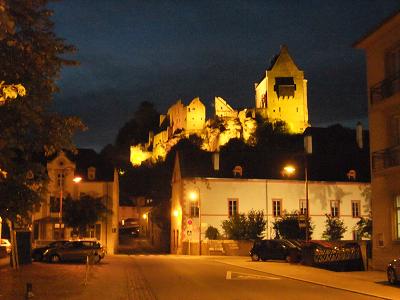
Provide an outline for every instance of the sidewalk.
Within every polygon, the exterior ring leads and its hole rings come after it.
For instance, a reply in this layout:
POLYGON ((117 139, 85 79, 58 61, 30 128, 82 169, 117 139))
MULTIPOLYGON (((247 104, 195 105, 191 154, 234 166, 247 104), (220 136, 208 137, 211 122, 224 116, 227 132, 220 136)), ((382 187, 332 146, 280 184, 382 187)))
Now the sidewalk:
POLYGON ((373 296, 388 299, 400 299, 400 285, 396 286, 392 286, 388 284, 385 272, 379 271, 336 272, 295 264, 290 264, 283 262, 272 261, 268 262, 252 262, 250 258, 246 257, 221 257, 215 257, 218 262, 241 267, 270 274, 312 283, 329 287, 350 291, 361 294, 373 296))

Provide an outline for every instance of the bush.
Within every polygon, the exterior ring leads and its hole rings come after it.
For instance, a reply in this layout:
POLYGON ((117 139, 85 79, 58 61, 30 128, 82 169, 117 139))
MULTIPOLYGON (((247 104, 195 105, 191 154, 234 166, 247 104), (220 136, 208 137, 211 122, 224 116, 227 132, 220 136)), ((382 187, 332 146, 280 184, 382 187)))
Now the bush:
POLYGON ((324 239, 328 240, 329 241, 338 241, 342 239, 343 238, 343 234, 346 232, 347 228, 344 224, 343 220, 339 219, 340 218, 329 216, 331 215, 326 215, 327 219, 325 223, 326 223, 326 228, 322 235, 324 239))
POLYGON ((214 226, 209 226, 206 231, 205 234, 206 238, 213 240, 215 240, 219 239, 220 235, 220 234, 217 228, 213 227, 214 226))
POLYGON ((265 228, 266 222, 264 219, 263 211, 256 211, 252 210, 248 213, 248 217, 244 214, 237 214, 233 216, 228 220, 224 220, 222 223, 222 227, 224 231, 227 238, 235 240, 241 240, 256 239, 260 237, 265 228))
MULTIPOLYGON (((281 218, 276 220, 273 224, 275 230, 277 234, 280 238, 291 239, 298 239, 305 240, 306 236, 306 227, 301 227, 300 225, 299 218, 300 216, 298 212, 293 212, 289 214, 284 214, 281 218)), ((309 230, 309 238, 310 240, 313 232, 313 227, 309 218, 307 221, 309 230)))
POLYGON ((372 218, 370 217, 366 218, 360 217, 360 219, 357 223, 356 226, 357 236, 361 238, 368 238, 370 239, 372 235, 372 218))

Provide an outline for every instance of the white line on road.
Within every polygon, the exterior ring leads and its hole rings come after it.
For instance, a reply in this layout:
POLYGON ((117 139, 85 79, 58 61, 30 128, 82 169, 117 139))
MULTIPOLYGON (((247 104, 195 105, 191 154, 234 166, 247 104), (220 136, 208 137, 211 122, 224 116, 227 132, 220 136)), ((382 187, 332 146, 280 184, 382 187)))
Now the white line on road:
POLYGON ((256 275, 252 274, 235 272, 227 271, 226 276, 226 280, 280 280, 280 278, 276 277, 266 276, 256 275))

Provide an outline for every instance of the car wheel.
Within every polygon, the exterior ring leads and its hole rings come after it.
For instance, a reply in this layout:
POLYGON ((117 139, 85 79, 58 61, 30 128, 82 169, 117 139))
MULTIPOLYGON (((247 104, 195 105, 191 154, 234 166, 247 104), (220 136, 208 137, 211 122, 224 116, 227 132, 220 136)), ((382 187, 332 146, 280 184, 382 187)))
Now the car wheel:
POLYGON ((261 258, 257 255, 259 254, 253 253, 251 256, 252 261, 259 261, 260 259, 261 258))
POLYGON ((57 263, 61 261, 59 256, 56 254, 52 255, 50 258, 50 262, 53 263, 57 263))
POLYGON ((101 259, 100 255, 95 255, 93 261, 96 265, 98 263, 102 260, 101 259))
POLYGON ((285 260, 287 263, 291 263, 292 262, 292 258, 291 255, 287 255, 285 258, 285 260))
POLYGON ((390 284, 396 284, 397 282, 397 277, 394 269, 392 268, 388 268, 387 273, 387 277, 390 284))

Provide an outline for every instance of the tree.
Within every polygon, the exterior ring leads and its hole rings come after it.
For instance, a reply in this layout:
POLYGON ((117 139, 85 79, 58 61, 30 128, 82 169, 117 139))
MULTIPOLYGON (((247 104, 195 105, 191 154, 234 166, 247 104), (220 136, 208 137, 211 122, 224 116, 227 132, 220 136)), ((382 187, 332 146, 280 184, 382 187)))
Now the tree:
POLYGON ((363 218, 365 217, 360 217, 360 219, 357 223, 356 225, 356 229, 358 237, 362 238, 366 238, 370 239, 372 235, 372 219, 370 215, 370 217, 363 218))
POLYGON ((50 111, 54 94, 58 89, 55 82, 59 75, 62 66, 75 64, 75 62, 65 59, 64 55, 72 52, 76 49, 56 36, 53 31, 54 25, 50 18, 53 12, 46 8, 49 1, 45 0, 33 0, 29 1, 17 0, 1 0, 0 8, 6 9, 0 15, 8 20, 6 27, 0 25, 0 81, 4 80, 7 84, 17 86, 21 84, 26 90, 26 96, 16 98, 11 101, 2 101, 0 105, 0 169, 8 175, 0 177, 0 215, 4 218, 14 221, 22 221, 34 204, 40 201, 42 194, 45 190, 47 177, 46 170, 43 160, 43 156, 49 156, 62 149, 73 150, 72 136, 75 131, 84 128, 80 120, 74 117, 65 117, 50 111))
POLYGON ((265 228, 266 224, 266 220, 264 218, 264 214, 262 210, 258 211, 251 210, 248 214, 247 217, 247 237, 248 239, 252 239, 254 240, 260 237, 265 228))
POLYGON ((323 233, 323 238, 329 241, 337 241, 342 239, 343 238, 343 234, 346 232, 347 228, 344 224, 343 220, 339 219, 339 218, 328 215, 326 215, 327 218, 325 222, 326 226, 326 228, 324 232, 323 233))
POLYGON ((246 239, 247 235, 247 229, 246 218, 245 214, 235 214, 228 220, 224 220, 222 223, 222 227, 224 231, 227 238, 230 239, 237 240, 246 239))
POLYGON ((106 213, 111 214, 112 212, 105 207, 107 206, 104 205, 101 197, 96 198, 86 194, 85 194, 78 199, 66 198, 63 202, 63 221, 68 227, 72 227, 74 232, 78 233, 80 236, 85 237, 86 235, 88 226, 94 225, 101 217, 105 216, 106 213))
POLYGON ((266 222, 264 219, 263 211, 257 211, 251 210, 247 216, 244 214, 239 214, 233 215, 230 219, 222 221, 222 227, 228 239, 240 240, 249 239, 258 239, 265 228, 266 222))
MULTIPOLYGON (((284 214, 281 218, 277 219, 273 224, 274 228, 278 234, 281 238, 290 239, 298 239, 305 240, 306 236, 306 227, 300 226, 299 217, 299 212, 293 212, 289 214, 284 214)), ((310 219, 308 219, 309 233, 310 239, 313 231, 313 227, 310 219)))
POLYGON ((219 240, 220 234, 217 228, 213 227, 214 226, 210 226, 206 229, 205 233, 205 237, 212 240, 217 240, 218 238, 219 240))

